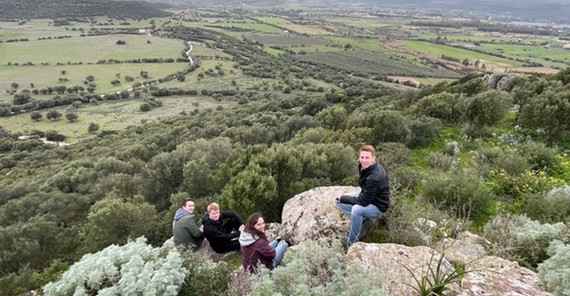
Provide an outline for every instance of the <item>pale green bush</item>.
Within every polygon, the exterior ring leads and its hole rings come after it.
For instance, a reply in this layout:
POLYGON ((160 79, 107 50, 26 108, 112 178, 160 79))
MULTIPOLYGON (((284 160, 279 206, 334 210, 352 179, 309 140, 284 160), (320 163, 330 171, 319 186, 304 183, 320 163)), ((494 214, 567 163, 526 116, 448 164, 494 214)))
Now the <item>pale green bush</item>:
POLYGON ((251 291, 248 295, 254 296, 277 295, 370 295, 380 296, 387 295, 382 289, 381 274, 377 271, 366 270, 358 265, 354 265, 348 270, 346 269, 345 254, 338 240, 329 245, 325 240, 319 241, 307 241, 299 245, 296 250, 291 250, 285 254, 283 265, 275 269, 271 273, 265 269, 258 275, 250 276, 251 291))
POLYGON ((426 163, 428 167, 433 168, 440 169, 446 171, 451 170, 457 167, 458 163, 457 159, 456 159, 452 156, 442 153, 436 152, 435 152, 428 154, 428 155, 425 160, 426 163))
POLYGON ((516 243, 514 239, 511 235, 511 230, 515 227, 521 226, 530 221, 529 217, 518 215, 508 215, 504 216, 500 215, 501 216, 496 216, 490 221, 485 224, 483 231, 485 238, 493 243, 489 252, 500 257, 507 258, 514 258, 516 251, 516 243))
POLYGON ((519 254, 522 258, 521 264, 533 268, 548 258, 547 248, 551 241, 556 240, 569 240, 569 236, 568 228, 564 223, 548 224, 541 224, 537 221, 532 220, 520 226, 518 226, 513 228, 511 232, 519 250, 519 254))
POLYGON ((112 245, 96 253, 86 254, 66 271, 58 281, 51 282, 44 286, 43 291, 45 296, 70 295, 78 296, 84 295, 178 295, 178 291, 184 281, 187 271, 184 267, 182 258, 179 252, 173 249, 164 252, 160 249, 147 244, 145 237, 140 237, 122 246, 112 245))
POLYGON ((564 223, 548 224, 544 224, 530 219, 525 216, 507 216, 505 217, 496 217, 491 221, 486 224, 484 228, 485 238, 494 243, 494 253, 499 256, 518 261, 522 265, 527 267, 534 268, 540 263, 548 258, 547 249, 549 244, 554 240, 570 242, 569 229, 564 223))
POLYGON ((546 289, 557 295, 570 295, 570 245, 562 243, 561 241, 553 241, 548 248, 547 251, 550 258, 546 260, 538 266, 538 275, 540 279, 545 285, 546 289))

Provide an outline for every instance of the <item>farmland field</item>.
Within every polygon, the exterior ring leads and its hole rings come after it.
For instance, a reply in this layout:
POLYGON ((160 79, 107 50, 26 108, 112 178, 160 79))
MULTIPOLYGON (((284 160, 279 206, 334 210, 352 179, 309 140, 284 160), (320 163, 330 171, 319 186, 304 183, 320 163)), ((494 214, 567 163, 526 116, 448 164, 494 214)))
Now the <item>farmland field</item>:
MULTIPOLYGON (((136 64, 121 64, 79 65, 45 66, 0 66, 0 72, 5 79, 0 80, 0 89, 9 89, 12 82, 18 83, 23 88, 28 88, 30 83, 34 83, 34 88, 44 88, 50 86, 63 85, 67 86, 78 85, 83 85, 86 76, 91 75, 95 77, 94 81, 97 85, 97 93, 103 93, 117 91, 130 87, 134 82, 147 80, 139 76, 141 70, 147 71, 149 76, 148 79, 157 79, 179 71, 188 67, 188 63, 138 63, 136 64), (116 74, 120 74, 120 85, 114 86, 109 82, 112 80, 117 79, 116 74), (132 76, 135 80, 131 82, 124 81, 126 75, 132 76), (63 83, 58 82, 59 77, 64 77, 70 80, 63 83), (28 74, 30 70, 34 71, 33 75, 28 74), (65 75, 60 74, 62 70, 66 71, 65 75)), ((11 101, 12 97, 3 92, 0 95, 0 101, 11 101)))
POLYGON ((315 37, 309 37, 291 34, 281 34, 277 35, 273 34, 246 34, 245 36, 248 38, 261 43, 265 45, 301 45, 301 44, 308 45, 317 45, 332 44, 330 41, 323 39, 315 37))
POLYGON ((485 51, 504 55, 509 57, 541 63, 547 66, 552 66, 567 67, 570 63, 570 50, 566 50, 561 48, 548 48, 543 46, 533 45, 535 46, 527 45, 503 44, 485 44, 480 44, 480 48, 485 51), (560 61, 562 62, 553 62, 556 60, 560 61))
POLYGON ((230 102, 215 102, 212 98, 203 96, 171 96, 164 99, 160 99, 163 103, 162 107, 153 109, 147 112, 140 111, 139 106, 143 102, 139 100, 115 101, 108 101, 103 104, 95 105, 85 104, 77 109, 72 109, 65 107, 46 109, 40 111, 44 116, 40 121, 34 121, 30 119, 30 114, 26 113, 5 117, 0 117, 0 125, 6 129, 15 132, 21 132, 25 134, 35 129, 44 131, 55 130, 67 136, 67 142, 74 142, 92 136, 86 133, 90 123, 94 122, 99 124, 101 130, 121 130, 131 125, 138 125, 142 122, 168 117, 178 114, 183 111, 188 113, 196 109, 201 110, 210 109, 214 109, 218 106, 230 107, 234 103, 230 102), (45 118, 45 115, 49 110, 57 110, 63 114, 71 110, 79 116, 76 122, 69 122, 63 117, 56 121, 52 121, 45 118))
POLYGON ((401 40, 401 42, 405 44, 408 49, 430 55, 434 57, 440 57, 443 55, 450 56, 462 60, 467 58, 472 61, 477 60, 477 59, 483 62, 490 71, 495 68, 516 67, 522 66, 522 63, 510 60, 468 50, 444 45, 430 43, 430 42, 410 40, 401 40))
POLYGON ((399 60, 392 57, 378 53, 374 53, 365 51, 350 51, 328 52, 299 55, 296 58, 304 61, 325 64, 335 68, 344 69, 363 73, 383 75, 405 75, 417 77, 448 77, 446 78, 459 77, 456 73, 443 69, 439 69, 426 66, 406 60, 401 59, 399 60))

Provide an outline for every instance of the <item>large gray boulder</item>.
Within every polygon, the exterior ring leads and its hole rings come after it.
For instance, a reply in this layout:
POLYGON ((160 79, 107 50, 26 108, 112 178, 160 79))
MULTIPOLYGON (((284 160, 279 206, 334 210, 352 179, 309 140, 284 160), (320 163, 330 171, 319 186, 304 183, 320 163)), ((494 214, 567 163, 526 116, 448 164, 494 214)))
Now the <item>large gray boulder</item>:
POLYGON ((285 237, 289 237, 291 242, 297 244, 306 240, 317 240, 323 238, 331 242, 334 239, 342 239, 346 240, 348 233, 350 222, 347 216, 341 213, 334 205, 334 200, 338 193, 344 193, 360 191, 360 187, 342 186, 335 186, 333 187, 318 187, 301 193, 288 200, 284 205, 282 214, 281 235, 285 237))
POLYGON ((522 267, 517 263, 495 256, 486 256, 469 264, 469 269, 474 271, 466 274, 462 282, 462 288, 458 296, 474 296, 478 295, 501 296, 552 296, 553 294, 544 291, 540 284, 537 274, 529 269, 522 267))
MULTIPOLYGON (((429 274, 429 265, 434 272, 441 254, 427 246, 410 247, 394 244, 378 244, 356 243, 349 248, 347 255, 347 264, 349 268, 354 264, 359 264, 370 270, 381 270, 384 275, 383 289, 393 296, 403 296, 416 295, 410 285, 417 287, 413 275, 419 279, 423 276, 429 274)), ((468 296, 503 296, 507 295, 518 296, 552 296, 552 294, 544 291, 540 285, 537 274, 530 270, 519 266, 516 262, 512 262, 495 256, 483 256, 469 263, 466 267, 468 271, 462 279, 461 284, 457 281, 448 285, 450 291, 449 295, 468 296)), ((453 267, 444 255, 441 271, 446 272, 451 272, 453 267)))
MULTIPOLYGON (((356 264, 360 264, 365 268, 371 270, 379 270, 384 274, 383 290, 392 296, 405 296, 416 295, 412 287, 416 287, 414 275, 419 279, 424 275, 429 273, 428 265, 435 271, 441 255, 434 250, 426 246, 409 247, 396 244, 374 244, 357 242, 349 248, 347 255, 347 269, 356 264)), ((452 265, 447 260, 442 259, 442 270, 446 271, 452 269, 452 265)), ((453 287, 457 289, 458 285, 454 283, 453 287)))

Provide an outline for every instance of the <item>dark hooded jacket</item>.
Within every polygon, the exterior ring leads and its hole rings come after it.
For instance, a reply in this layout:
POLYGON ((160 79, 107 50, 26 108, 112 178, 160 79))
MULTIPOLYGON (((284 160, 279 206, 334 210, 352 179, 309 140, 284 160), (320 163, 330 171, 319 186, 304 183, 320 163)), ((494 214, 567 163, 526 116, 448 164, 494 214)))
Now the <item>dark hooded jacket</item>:
POLYGON ((389 207, 390 201, 390 191, 388 177, 386 172, 382 166, 379 163, 375 162, 365 169, 359 164, 359 186, 361 187, 361 191, 358 197, 356 197, 345 195, 341 196, 340 201, 341 203, 356 204, 363 206, 367 206, 371 204, 375 205, 381 212, 385 213, 389 207))
POLYGON ((231 228, 237 228, 243 224, 243 220, 234 211, 220 211, 220 218, 216 221, 210 219, 208 215, 205 215, 202 220, 204 235, 209 242, 212 249, 218 253, 222 253, 239 249, 239 244, 236 242, 241 232, 237 231, 231 232, 231 228), (229 219, 229 225, 222 224, 225 219, 229 219))
POLYGON ((265 238, 261 238, 253 235, 243 230, 239 238, 239 242, 241 246, 242 258, 242 264, 244 269, 248 270, 253 273, 257 272, 259 269, 259 265, 262 264, 268 268, 273 270, 273 259, 275 258, 276 252, 274 248, 270 246, 268 242, 265 238))

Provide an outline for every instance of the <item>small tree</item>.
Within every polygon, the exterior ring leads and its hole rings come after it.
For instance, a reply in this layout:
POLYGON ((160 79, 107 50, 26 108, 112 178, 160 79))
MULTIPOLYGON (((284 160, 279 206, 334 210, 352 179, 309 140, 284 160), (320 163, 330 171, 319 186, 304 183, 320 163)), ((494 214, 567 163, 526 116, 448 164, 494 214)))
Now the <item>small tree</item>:
POLYGON ((30 114, 31 119, 35 121, 38 121, 43 117, 41 113, 37 111, 35 111, 30 114))
POLYGON ((93 122, 89 124, 88 131, 90 133, 96 133, 99 129, 100 128, 99 124, 93 122))
POLYGON ((54 121, 60 118, 62 115, 61 113, 55 110, 51 110, 46 114, 46 118, 49 120, 54 120, 54 121))
POLYGON ((151 110, 151 105, 147 103, 142 103, 139 108, 140 110, 141 111, 146 112, 151 110))
POLYGON ((76 113, 66 113, 66 116, 65 114, 66 119, 70 122, 75 122, 73 121, 77 120, 78 116, 76 113))
POLYGON ((184 82, 185 80, 185 76, 182 74, 181 74, 177 76, 177 80, 180 82, 184 82))
POLYGON ((148 72, 143 70, 140 71, 140 76, 146 79, 147 77, 148 79, 148 72))

